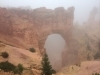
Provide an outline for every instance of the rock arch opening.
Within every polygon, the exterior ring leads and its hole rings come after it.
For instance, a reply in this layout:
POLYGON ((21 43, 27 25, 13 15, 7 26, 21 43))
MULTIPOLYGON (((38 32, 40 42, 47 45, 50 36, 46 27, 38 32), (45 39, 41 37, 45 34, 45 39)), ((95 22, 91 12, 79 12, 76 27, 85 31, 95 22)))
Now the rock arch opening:
POLYGON ((60 69, 62 66, 62 57, 61 59, 62 53, 66 45, 66 43, 63 37, 59 34, 52 34, 48 36, 45 42, 44 48, 45 48, 49 58, 51 64, 54 69, 60 69))

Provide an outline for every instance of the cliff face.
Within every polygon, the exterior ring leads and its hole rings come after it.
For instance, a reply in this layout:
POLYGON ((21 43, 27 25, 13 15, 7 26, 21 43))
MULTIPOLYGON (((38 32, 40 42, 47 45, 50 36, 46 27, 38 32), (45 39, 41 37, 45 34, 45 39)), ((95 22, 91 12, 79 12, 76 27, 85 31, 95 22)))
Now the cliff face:
POLYGON ((30 12, 22 10, 16 9, 10 9, 0 8, 0 40, 4 42, 14 46, 23 48, 27 49, 28 48, 34 44, 34 47, 38 47, 37 44, 37 42, 35 34, 36 34, 34 30, 34 27, 32 27, 33 23, 32 18, 30 14, 30 12))
POLYGON ((100 60, 100 59, 97 53, 99 53, 100 51, 99 47, 100 37, 99 32, 100 34, 100 18, 98 18, 97 20, 96 15, 100 15, 100 14, 97 9, 98 8, 93 8, 93 9, 90 13, 89 17, 87 21, 82 24, 84 25, 78 25, 78 24, 77 22, 75 26, 74 24, 73 31, 73 37, 76 42, 77 43, 73 43, 76 44, 74 48, 75 49, 77 50, 78 54, 78 62, 80 62, 88 60, 100 60))
MULTIPOLYGON (((56 75, 92 75, 94 73, 100 73, 100 55, 99 57, 100 53, 100 34, 99 36, 100 30, 100 18, 98 18, 97 20, 96 15, 100 16, 100 14, 97 9, 98 8, 93 8, 93 9, 90 13, 88 20, 89 21, 84 22, 83 25, 79 25, 78 22, 75 24, 74 23, 73 30, 73 36, 72 34, 73 40, 73 44, 72 42, 73 46, 72 44, 73 50, 72 48, 73 52, 71 54, 77 55, 78 56, 73 58, 78 58, 73 60, 72 59, 72 55, 70 56, 68 55, 72 61, 68 62, 70 61, 67 62, 71 63, 70 62, 72 63, 74 60, 74 64, 76 60, 76 64, 69 66, 67 66, 61 69, 56 75), (75 51, 76 50, 78 51, 75 51)), ((63 52, 62 57, 64 57, 65 53, 66 52, 63 52)), ((63 63, 65 61, 64 59, 63 63)))
POLYGON ((48 9, 47 9, 44 7, 36 9, 33 10, 33 11, 18 9, 17 8, 13 9, 14 8, 8 9, 4 8, 0 8, 0 41, 4 41, 2 42, 12 45, 16 47, 27 49, 28 48, 33 47, 42 54, 43 54, 45 50, 44 49, 45 39, 46 41, 47 36, 51 34, 56 33, 60 34, 65 40, 68 47, 68 49, 64 51, 65 55, 64 53, 62 61, 63 60, 64 60, 63 65, 67 64, 66 61, 67 60, 71 59, 69 58, 65 59, 68 55, 72 53, 70 45, 71 41, 72 30, 73 26, 74 12, 74 7, 70 7, 66 10, 62 7, 55 8, 54 10, 48 9))

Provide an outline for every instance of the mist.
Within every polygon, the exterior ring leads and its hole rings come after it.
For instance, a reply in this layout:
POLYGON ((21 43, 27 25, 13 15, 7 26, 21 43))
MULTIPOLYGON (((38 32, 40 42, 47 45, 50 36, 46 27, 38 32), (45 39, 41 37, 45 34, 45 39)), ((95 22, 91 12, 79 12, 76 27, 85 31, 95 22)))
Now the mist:
MULTIPOLYGON (((68 30, 69 32, 71 28, 72 30, 72 35, 69 35, 73 38, 70 38, 74 41, 71 41, 73 46, 71 47, 72 51, 68 51, 67 50, 67 41, 65 41, 66 37, 65 39, 59 34, 54 33, 54 34, 51 32, 46 39, 45 42, 44 48, 45 48, 49 58, 50 62, 54 69, 56 65, 56 70, 57 68, 61 69, 62 67, 62 62, 70 63, 74 61, 75 59, 75 63, 74 63, 75 65, 77 61, 81 62, 82 61, 87 60, 87 54, 88 56, 90 52, 91 60, 92 59, 94 60, 93 56, 92 58, 93 53, 96 53, 96 51, 92 52, 94 49, 97 49, 97 45, 96 48, 94 42, 97 44, 100 38, 99 33, 100 15, 100 0, 0 0, 0 7, 13 8, 11 7, 18 8, 22 8, 22 9, 26 8, 32 11, 34 11, 34 9, 42 7, 46 7, 47 9, 51 9, 53 10, 58 7, 64 7, 66 10, 64 11, 67 11, 68 8, 72 6, 74 6, 75 9, 74 14, 74 19, 72 27, 68 26, 69 28, 68 30), (65 59, 66 57, 67 59, 67 52, 69 52, 68 55, 69 53, 68 59, 71 59, 68 61, 64 61, 64 54, 65 56, 66 55, 65 59), (95 11, 93 11, 93 8, 97 8, 97 12, 95 17, 95 11), (91 47, 91 51, 88 50, 87 48, 88 44, 90 49, 91 47), (89 42, 87 44, 87 38, 89 42), (95 31, 92 33, 93 30, 97 30, 95 31), (92 11, 92 16, 91 14, 92 11), (89 20, 90 17, 90 22, 89 20), (73 54, 70 53, 72 52, 73 54), (92 21, 91 19, 92 17, 92 21), (65 52, 65 54, 63 53, 65 52), (75 57, 74 55, 75 53, 75 57), (63 61, 62 59, 63 57, 63 61), (86 51, 87 50, 89 51, 86 51)), ((28 20, 26 22, 25 18, 27 17, 25 12, 25 15, 21 17, 22 19, 21 21, 24 25, 23 21, 23 17, 27 24, 26 25, 26 30, 30 29, 27 33, 26 36, 30 35, 28 34, 28 33, 32 34, 31 31, 31 28, 27 28, 28 20)), ((29 37, 26 37, 27 40, 25 41, 27 45, 28 43, 29 45, 29 37)), ((16 25, 15 29, 16 28, 22 29, 20 27, 20 24, 18 24, 19 25, 18 28, 16 23, 16 25)), ((37 45, 36 35, 35 37, 35 42, 37 48, 38 43, 37 45)), ((17 15, 15 13, 14 15, 15 19, 17 15)), ((32 39, 32 38, 35 34, 32 36, 30 34, 31 38, 32 39)), ((31 21, 34 19, 32 18, 28 18, 28 19, 32 19, 31 21)), ((16 18, 14 22, 18 23, 20 22, 16 22, 16 18)), ((32 27, 32 24, 28 25, 31 27, 32 27)), ((24 30, 24 26, 22 26, 23 31, 24 30)), ((67 33, 63 35, 67 36, 65 35, 67 34, 71 34, 69 33, 67 33)), ((19 32, 18 34, 22 33, 19 30, 19 32)), ((17 17, 19 19, 21 15, 17 17)), ((47 30, 49 31, 49 27, 47 30)), ((14 33, 17 33, 17 29, 16 32, 14 33)), ((16 37, 13 38, 17 39, 16 37)), ((31 41, 33 41, 34 43, 34 40, 31 41)), ((32 12, 31 14, 33 14, 32 12)), ((44 28, 46 28, 45 26, 44 28)), ((20 40, 19 38, 18 40, 20 40)), ((42 29, 41 30, 42 32, 42 29)), ((44 30, 45 32, 45 29, 44 30)), ((24 31, 23 32, 24 34, 24 31)), ((22 38, 21 39, 22 41, 22 38)))
MULTIPOLYGON (((96 8, 100 9, 100 0, 87 0, 89 1, 85 0, 15 0, 17 1, 13 0, 8 0, 10 1, 6 0, 0 0, 0 7, 8 7, 6 8, 10 7, 14 7, 18 8, 21 7, 25 7, 31 9, 31 10, 34 9, 42 7, 46 7, 48 9, 55 9, 57 7, 64 7, 66 9, 69 7, 73 6, 75 7, 74 18, 74 22, 78 22, 80 26, 81 25, 84 24, 82 23, 88 20, 90 12, 93 8, 94 7, 98 7, 96 8)), ((53 60, 54 61, 55 59, 59 60, 56 58, 60 58, 61 54, 61 51, 64 49, 65 43, 64 39, 59 35, 55 34, 55 35, 53 34, 49 36, 48 37, 45 43, 45 46, 44 46, 46 49, 51 61, 53 60), (51 53, 52 55, 50 58, 51 53), (56 52, 57 50, 57 54, 56 52)), ((98 14, 96 17, 99 18, 98 14)), ((54 64, 54 62, 51 63, 54 64)))
POLYGON ((53 66, 57 63, 55 62, 60 62, 59 66, 60 64, 61 66, 61 61, 60 63, 61 60, 62 52, 64 49, 66 45, 65 41, 61 35, 59 34, 53 34, 49 35, 45 42, 45 45, 44 46, 47 51, 46 51, 49 57, 50 62, 51 60, 51 65, 53 65, 53 66))
POLYGON ((71 6, 74 6, 75 8, 74 18, 75 16, 74 21, 75 23, 77 21, 82 24, 84 22, 88 19, 89 14, 93 7, 96 7, 100 9, 100 0, 87 0, 89 1, 85 0, 74 0, 76 1, 72 0, 58 0, 60 1, 56 0, 43 0, 45 1, 39 0, 28 0, 30 1, 26 0, 15 0, 17 1, 13 0, 8 0, 10 1, 6 0, 0 0, 0 7, 19 7, 24 6, 25 7, 29 7, 33 9, 41 7, 45 7, 49 9, 55 9, 57 7, 64 7, 66 9, 71 6))

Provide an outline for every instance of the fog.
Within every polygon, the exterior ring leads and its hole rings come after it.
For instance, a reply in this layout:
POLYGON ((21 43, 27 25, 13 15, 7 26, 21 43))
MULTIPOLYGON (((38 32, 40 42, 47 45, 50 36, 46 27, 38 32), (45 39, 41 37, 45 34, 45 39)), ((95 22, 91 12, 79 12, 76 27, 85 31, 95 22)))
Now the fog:
MULTIPOLYGON (((97 7, 99 11, 99 12, 98 12, 100 15, 100 0, 0 0, 0 7, 19 7, 23 6, 24 7, 28 7, 33 9, 41 7, 45 7, 49 9, 55 9, 57 7, 64 7, 66 9, 69 7, 73 6, 75 7, 74 18, 74 22, 75 22, 77 21, 80 25, 84 23, 83 22, 87 21, 91 10, 95 7, 97 7)), ((50 59, 50 61, 54 61, 54 62, 51 62, 51 64, 55 64, 55 62, 56 61, 57 61, 61 60, 61 56, 62 50, 64 50, 66 44, 64 39, 58 34, 52 34, 51 36, 50 34, 46 40, 45 45, 44 47, 46 48, 48 55, 50 59)), ((99 18, 98 14, 97 16, 97 18, 99 18)))
POLYGON ((75 21, 74 19, 75 23, 77 21, 80 23, 82 23, 87 20, 88 16, 90 12, 94 6, 99 8, 100 10, 99 6, 100 8, 100 0, 0 0, 0 6, 3 7, 16 7, 25 6, 29 6, 33 9, 41 7, 45 7, 51 9, 53 9, 57 7, 64 7, 66 9, 71 6, 74 6, 75 8, 75 21))
POLYGON ((56 63, 54 62, 57 61, 61 60, 61 54, 64 49, 66 44, 64 39, 63 38, 60 34, 52 34, 50 35, 49 35, 45 43, 45 46, 43 47, 45 47, 47 51, 46 51, 48 54, 50 61, 53 61, 51 63, 52 65, 56 63))

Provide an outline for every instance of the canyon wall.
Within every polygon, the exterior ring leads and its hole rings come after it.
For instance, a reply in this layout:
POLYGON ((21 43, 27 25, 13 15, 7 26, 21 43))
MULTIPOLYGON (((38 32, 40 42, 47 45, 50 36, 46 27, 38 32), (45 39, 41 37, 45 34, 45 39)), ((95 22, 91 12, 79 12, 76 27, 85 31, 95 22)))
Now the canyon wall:
POLYGON ((59 34, 65 39, 67 46, 67 48, 62 55, 62 63, 64 67, 66 64, 70 64, 71 62, 70 63, 70 58, 72 58, 75 56, 72 56, 74 52, 71 48, 72 36, 73 23, 74 17, 74 7, 69 7, 67 10, 62 7, 55 8, 54 10, 48 9, 44 8, 46 7, 42 7, 32 10, 25 10, 17 8, 10 8, 8 9, 4 8, 0 8, 0 41, 1 41, 7 44, 20 48, 29 49, 30 47, 34 47, 36 50, 37 51, 41 54, 45 53, 44 46, 46 40, 48 36, 49 35, 54 33, 58 33, 59 34), (69 63, 66 62, 68 62, 69 60, 69 63))

